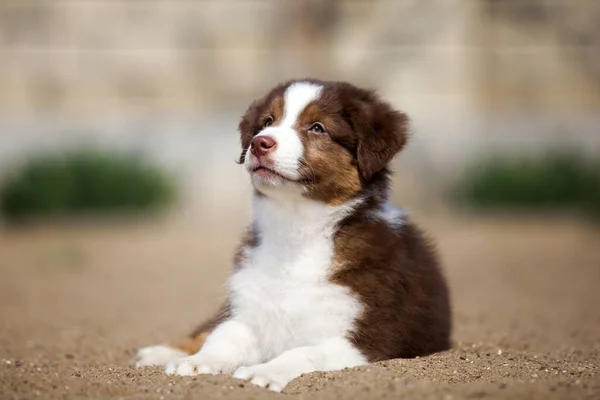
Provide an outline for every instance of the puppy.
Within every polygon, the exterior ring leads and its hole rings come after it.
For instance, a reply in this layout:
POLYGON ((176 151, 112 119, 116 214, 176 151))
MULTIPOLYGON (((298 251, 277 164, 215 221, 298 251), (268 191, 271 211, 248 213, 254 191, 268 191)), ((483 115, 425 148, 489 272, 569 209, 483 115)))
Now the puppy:
POLYGON ((236 377, 279 392, 293 379, 305 373, 337 370, 392 358, 410 358, 448 349, 451 330, 451 314, 447 286, 432 247, 403 211, 389 204, 389 163, 407 141, 408 118, 379 99, 375 93, 346 83, 303 79, 279 84, 265 96, 251 104, 239 124, 242 148, 240 162, 248 172, 253 186, 253 221, 239 247, 228 283, 228 300, 214 317, 195 330, 187 340, 169 345, 143 348, 138 352, 136 366, 164 365, 167 374, 184 375, 231 373, 236 377))

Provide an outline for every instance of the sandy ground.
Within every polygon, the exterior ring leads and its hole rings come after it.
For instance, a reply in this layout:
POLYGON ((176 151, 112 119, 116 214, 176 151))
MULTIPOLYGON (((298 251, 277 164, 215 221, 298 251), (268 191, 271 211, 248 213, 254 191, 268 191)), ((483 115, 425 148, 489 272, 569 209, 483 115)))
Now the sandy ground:
POLYGON ((241 223, 214 232, 217 225, 164 221, 34 228, 0 231, 0 398, 80 398, 84 397, 131 399, 264 399, 289 396, 305 399, 441 398, 571 399, 600 398, 600 230, 573 220, 465 217, 441 218, 427 217, 419 220, 438 240, 452 292, 455 313, 454 348, 446 353, 410 360, 392 360, 357 369, 306 375, 295 380, 279 395, 224 376, 166 377, 159 368, 135 369, 127 364, 137 348, 182 336, 218 304, 241 223))

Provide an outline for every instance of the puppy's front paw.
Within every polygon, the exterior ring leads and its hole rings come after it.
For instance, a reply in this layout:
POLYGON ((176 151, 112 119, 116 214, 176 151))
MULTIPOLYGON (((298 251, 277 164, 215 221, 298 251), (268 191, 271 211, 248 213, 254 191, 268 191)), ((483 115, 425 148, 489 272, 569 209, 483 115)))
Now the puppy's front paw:
POLYGON ((140 349, 132 362, 136 367, 153 366, 163 366, 170 362, 181 358, 187 356, 187 353, 177 349, 161 345, 146 347, 140 349))
POLYGON ((217 374, 231 372, 232 368, 226 361, 201 353, 197 353, 197 354, 179 359, 168 363, 165 368, 165 374, 172 375, 191 376, 201 374, 217 374))
POLYGON ((236 370, 233 376, 235 378, 246 380, 250 380, 251 383, 276 392, 281 392, 290 381, 298 376, 291 371, 269 363, 265 363, 247 367, 241 367, 236 370))

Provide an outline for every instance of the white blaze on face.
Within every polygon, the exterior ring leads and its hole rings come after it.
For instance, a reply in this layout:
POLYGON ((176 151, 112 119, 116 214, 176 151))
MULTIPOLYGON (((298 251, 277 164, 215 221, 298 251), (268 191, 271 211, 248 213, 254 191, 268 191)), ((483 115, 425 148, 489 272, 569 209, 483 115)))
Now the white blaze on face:
MULTIPOLYGON (((284 96, 284 114, 282 120, 276 125, 264 129, 256 136, 267 135, 273 137, 277 143, 277 148, 270 156, 273 163, 273 167, 281 174, 291 179, 300 179, 299 166, 300 168, 300 160, 303 154, 303 146, 298 132, 293 128, 299 116, 307 105, 318 98, 323 88, 321 85, 307 82, 297 82, 290 85, 286 90, 284 96)), ((247 167, 249 157, 245 158, 247 167)), ((249 148, 246 153, 249 155, 249 148)))
POLYGON ((297 121, 298 117, 308 104, 317 99, 321 92, 323 87, 320 85, 304 82, 298 82, 289 86, 285 92, 284 101, 284 117, 280 127, 287 127, 291 128, 297 121))

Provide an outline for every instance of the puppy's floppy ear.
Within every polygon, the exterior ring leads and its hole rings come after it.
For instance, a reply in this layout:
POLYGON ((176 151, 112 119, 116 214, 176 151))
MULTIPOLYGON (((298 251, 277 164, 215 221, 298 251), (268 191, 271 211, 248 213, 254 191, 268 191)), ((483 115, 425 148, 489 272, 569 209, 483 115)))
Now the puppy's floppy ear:
POLYGON ((395 110, 387 103, 382 101, 372 92, 368 92, 353 102, 350 108, 350 118, 352 122, 353 128, 358 136, 357 155, 358 169, 363 179, 367 181, 376 173, 384 169, 392 159, 406 144, 408 137, 408 117, 404 114, 395 110))
POLYGON ((264 103, 264 99, 259 99, 252 102, 241 119, 238 128, 240 135, 242 150, 238 163, 243 165, 246 151, 248 149, 254 136, 255 136, 260 112, 260 108, 264 103))

